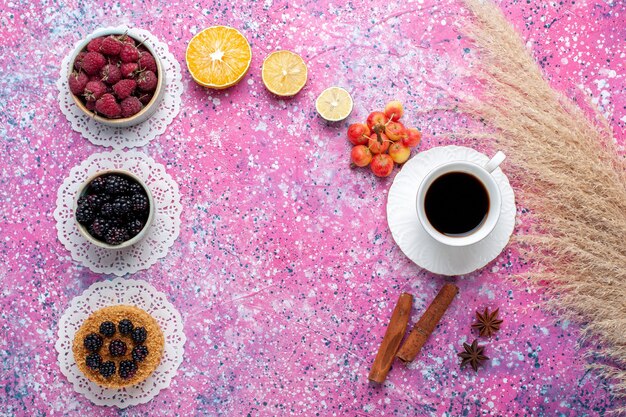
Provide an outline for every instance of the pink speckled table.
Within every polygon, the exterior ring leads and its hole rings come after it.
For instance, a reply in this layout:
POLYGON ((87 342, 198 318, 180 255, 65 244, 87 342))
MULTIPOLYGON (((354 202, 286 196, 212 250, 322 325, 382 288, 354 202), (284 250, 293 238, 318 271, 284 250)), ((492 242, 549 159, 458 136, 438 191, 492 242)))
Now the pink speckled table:
MULTIPOLYGON (((580 331, 575 324, 559 320, 539 307, 546 296, 528 283, 504 280, 525 265, 512 247, 483 270, 456 279, 434 276, 411 263, 394 243, 386 223, 385 202, 393 176, 380 181, 367 170, 350 170, 345 128, 394 97, 404 102, 408 121, 424 130, 422 149, 458 142, 486 151, 481 143, 453 138, 452 134, 468 127, 466 119, 430 109, 450 106, 451 92, 465 82, 457 76, 470 71, 478 56, 458 29, 468 15, 459 3, 451 0, 316 2, 274 0, 194 3, 124 0, 113 3, 71 2, 3 2, 0 20, 1 49, 0 110, 1 163, 0 250, 2 300, 0 304, 0 414, 11 416, 171 415, 276 416, 477 416, 600 416, 625 402, 610 396, 610 384, 583 369, 592 360, 575 349, 580 331), (149 29, 167 43, 183 67, 184 94, 181 112, 164 134, 141 150, 164 164, 181 187, 183 209, 181 235, 167 256, 149 269, 132 275, 167 293, 184 318, 187 340, 185 358, 170 387, 149 403, 122 411, 95 406, 77 393, 59 371, 54 348, 58 321, 71 299, 94 282, 112 277, 95 274, 73 261, 57 239, 53 213, 57 190, 71 168, 100 150, 72 130, 58 107, 56 84, 61 60, 77 40, 99 27, 122 23, 149 29), (461 292, 415 363, 408 367, 395 366, 384 386, 370 386, 366 377, 399 292, 415 293, 414 321, 445 281, 456 281, 461 292), (253 49, 252 69, 240 84, 225 91, 207 91, 192 82, 184 66, 185 43, 200 29, 217 23, 237 27, 248 37, 253 49), (289 48, 302 55, 310 68, 306 89, 293 99, 280 100, 267 93, 259 77, 264 55, 277 48, 289 48), (474 309, 500 306, 505 325, 485 351, 493 359, 476 374, 470 369, 459 369, 457 354, 463 342, 473 337, 470 326, 474 309), (329 85, 345 86, 356 100, 352 116, 343 123, 327 124, 317 116, 312 102, 329 85)), ((552 2, 505 0, 498 2, 522 35, 554 85, 572 97, 591 97, 608 117, 624 152, 626 105, 624 59, 626 51, 626 7, 621 0, 572 0, 552 2)), ((530 220, 520 205, 517 231, 530 220)), ((515 187, 523 178, 510 178, 515 187)))

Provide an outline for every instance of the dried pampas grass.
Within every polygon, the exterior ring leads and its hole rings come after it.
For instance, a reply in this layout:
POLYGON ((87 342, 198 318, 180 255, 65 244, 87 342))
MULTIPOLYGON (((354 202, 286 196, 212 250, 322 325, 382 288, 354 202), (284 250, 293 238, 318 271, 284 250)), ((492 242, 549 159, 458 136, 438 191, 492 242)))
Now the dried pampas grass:
POLYGON ((495 147, 504 150, 508 157, 507 169, 516 184, 521 203, 530 208, 536 222, 535 229, 516 239, 526 248, 534 264, 528 275, 547 288, 560 314, 583 325, 583 338, 597 338, 603 347, 600 353, 605 360, 593 366, 605 376, 615 378, 614 395, 626 397, 626 164, 623 157, 618 156, 610 128, 603 117, 596 111, 596 120, 590 120, 576 104, 550 87, 517 33, 494 4, 477 0, 464 0, 474 19, 467 32, 480 51, 480 77, 485 87, 484 97, 464 100, 460 110, 488 122, 495 130, 495 147))

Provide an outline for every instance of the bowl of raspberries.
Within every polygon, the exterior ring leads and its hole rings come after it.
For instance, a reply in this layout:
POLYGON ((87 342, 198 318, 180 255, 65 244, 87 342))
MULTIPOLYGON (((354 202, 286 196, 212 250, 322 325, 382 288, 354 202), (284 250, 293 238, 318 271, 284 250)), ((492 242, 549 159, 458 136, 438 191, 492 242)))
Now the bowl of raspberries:
POLYGON ((105 170, 97 173, 88 178, 79 188, 74 206, 75 219, 82 235, 90 242, 100 247, 111 249, 119 249, 128 247, 138 242, 146 236, 154 217, 154 203, 150 190, 140 178, 130 172, 122 170, 105 170))
POLYGON ((76 49, 70 61, 68 84, 76 105, 86 114, 106 125, 116 127, 129 127, 143 122, 149 118, 156 110, 165 90, 165 86, 161 62, 151 46, 147 41, 134 38, 122 30, 112 29, 100 33, 99 36, 86 39, 76 49))

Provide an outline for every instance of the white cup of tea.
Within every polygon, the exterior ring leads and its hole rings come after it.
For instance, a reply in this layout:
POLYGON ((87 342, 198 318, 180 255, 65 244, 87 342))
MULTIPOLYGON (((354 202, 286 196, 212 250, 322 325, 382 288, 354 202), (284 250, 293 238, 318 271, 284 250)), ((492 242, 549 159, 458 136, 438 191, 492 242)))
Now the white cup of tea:
POLYGON ((505 158, 505 154, 498 151, 492 159, 483 166, 470 161, 462 160, 448 162, 433 169, 423 178, 418 190, 416 200, 416 208, 419 221, 428 234, 434 239, 445 245, 457 247, 469 246, 480 241, 490 234, 498 222, 501 208, 501 195, 500 190, 492 174, 505 158))

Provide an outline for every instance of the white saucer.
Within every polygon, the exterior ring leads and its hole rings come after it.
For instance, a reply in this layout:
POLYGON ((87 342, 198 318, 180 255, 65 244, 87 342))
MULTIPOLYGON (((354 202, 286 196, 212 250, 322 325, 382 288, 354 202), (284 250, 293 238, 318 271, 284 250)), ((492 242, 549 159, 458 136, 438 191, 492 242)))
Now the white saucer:
POLYGON ((470 148, 457 146, 435 147, 418 154, 404 164, 403 168, 396 176, 390 189, 387 204, 387 216, 389 227, 394 239, 404 254, 420 267, 437 274, 446 275, 464 275, 483 267, 497 257, 507 244, 514 228, 516 212, 514 193, 506 176, 499 167, 492 173, 501 191, 502 200, 500 218, 493 231, 481 241, 466 247, 449 247, 435 240, 424 230, 418 219, 416 209, 416 197, 419 186, 424 176, 432 169, 448 161, 467 160, 483 165, 489 161, 489 157, 470 148))

